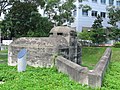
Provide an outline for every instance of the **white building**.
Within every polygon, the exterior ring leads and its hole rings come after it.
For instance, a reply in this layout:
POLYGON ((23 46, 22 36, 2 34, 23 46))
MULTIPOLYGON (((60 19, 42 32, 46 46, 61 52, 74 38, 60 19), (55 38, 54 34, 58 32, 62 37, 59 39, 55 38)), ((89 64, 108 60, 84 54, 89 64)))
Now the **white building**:
MULTIPOLYGON (((109 19, 108 17, 106 8, 111 5, 116 6, 120 6, 120 0, 83 0, 83 2, 79 2, 79 0, 77 0, 75 4, 76 6, 76 11, 74 11, 75 21, 75 22, 71 24, 71 26, 76 28, 77 31, 81 32, 81 31, 86 29, 87 30, 88 30, 92 27, 93 23, 96 18, 97 15, 99 14, 103 19, 103 20, 102 24, 104 28, 109 27, 112 25, 108 24, 109 19), (80 7, 81 4, 90 6, 91 8, 91 10, 86 11, 81 8, 80 7)), ((120 22, 119 25, 120 27, 120 22)))

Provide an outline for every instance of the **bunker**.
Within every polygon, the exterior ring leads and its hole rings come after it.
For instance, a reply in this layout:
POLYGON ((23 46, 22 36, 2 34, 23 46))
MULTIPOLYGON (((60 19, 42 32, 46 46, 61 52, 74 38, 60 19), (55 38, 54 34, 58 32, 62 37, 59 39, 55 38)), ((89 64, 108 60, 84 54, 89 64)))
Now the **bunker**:
POLYGON ((27 49, 27 59, 26 57, 27 63, 28 65, 36 67, 52 67, 54 64, 54 55, 60 56, 58 55, 60 55, 69 60, 78 64, 81 64, 81 48, 79 43, 78 45, 77 38, 77 34, 75 30, 69 27, 65 26, 57 26, 59 27, 54 27, 50 32, 50 36, 48 37, 22 37, 17 39, 9 45, 8 50, 8 65, 12 66, 16 66, 17 64, 17 55, 20 50, 24 48, 27 49))

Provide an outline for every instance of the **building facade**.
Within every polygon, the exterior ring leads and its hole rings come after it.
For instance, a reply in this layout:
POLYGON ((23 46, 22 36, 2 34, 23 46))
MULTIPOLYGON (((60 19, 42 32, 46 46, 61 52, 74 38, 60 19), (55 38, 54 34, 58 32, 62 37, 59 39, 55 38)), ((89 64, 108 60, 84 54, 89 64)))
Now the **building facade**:
MULTIPOLYGON (((76 8, 76 9, 77 10, 73 11, 73 15, 75 18, 74 24, 73 22, 71 25, 72 27, 76 28, 77 31, 82 32, 82 30, 90 30, 91 26, 92 28, 93 23, 96 18, 97 15, 99 14, 103 19, 103 20, 102 24, 104 28, 108 27, 112 27, 110 26, 112 25, 108 24, 109 19, 108 17, 106 8, 112 5, 116 7, 119 6, 120 6, 120 1, 118 0, 85 0, 81 2, 78 1, 80 0, 78 0, 75 2, 76 8), (81 5, 87 5, 91 7, 91 10, 85 10, 81 8, 81 5)), ((118 21, 117 25, 118 23, 118 27, 120 27, 120 23, 118 21)))

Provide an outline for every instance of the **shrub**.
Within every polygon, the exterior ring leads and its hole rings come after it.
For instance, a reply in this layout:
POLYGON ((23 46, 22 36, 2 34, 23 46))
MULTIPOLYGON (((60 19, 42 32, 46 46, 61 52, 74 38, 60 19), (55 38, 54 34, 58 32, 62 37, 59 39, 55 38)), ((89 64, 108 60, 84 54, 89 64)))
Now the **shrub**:
POLYGON ((120 42, 116 42, 114 45, 115 48, 120 48, 120 42))

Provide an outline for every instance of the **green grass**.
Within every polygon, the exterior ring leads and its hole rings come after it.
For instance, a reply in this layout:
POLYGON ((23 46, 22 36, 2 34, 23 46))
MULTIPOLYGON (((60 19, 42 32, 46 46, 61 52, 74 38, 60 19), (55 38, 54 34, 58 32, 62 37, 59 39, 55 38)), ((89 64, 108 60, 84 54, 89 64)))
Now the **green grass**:
POLYGON ((8 53, 8 50, 3 50, 1 51, 0 52, 1 53, 8 53))
POLYGON ((4 51, 0 51, 0 61, 8 62, 7 61, 8 54, 7 56, 8 51, 6 50, 2 50, 4 51))
POLYGON ((82 50, 82 64, 83 66, 87 66, 89 69, 93 69, 98 61, 99 61, 104 52, 106 48, 107 47, 83 47, 82 50))
MULTIPOLYGON (((0 66, 0 81, 3 81, 4 83, 5 84, 0 84, 0 90, 91 90, 91 88, 87 86, 83 86, 72 80, 70 80, 68 76, 62 73, 60 73, 54 68, 36 68, 28 66, 27 67, 26 71, 21 73, 17 72, 17 67, 8 66, 6 63, 1 63, 0 66)), ((6 59, 8 58, 4 55, 2 55, 8 52, 6 51, 1 51, 0 54, 3 57, 0 57, 1 59, 6 58, 6 59)))
POLYGON ((120 90, 120 48, 112 48, 112 56, 110 64, 108 70, 107 68, 107 73, 105 75, 103 86, 102 88, 107 88, 107 90, 120 90))
POLYGON ((61 73, 59 73, 55 70, 57 69, 51 68, 37 68, 27 67, 27 70, 26 71, 22 73, 18 73, 16 69, 18 68, 14 67, 11 67, 6 65, 1 64, 0 67, 0 79, 6 83, 0 85, 0 90, 89 90, 92 88, 88 88, 85 86, 83 86, 69 79, 68 76, 61 73))
MULTIPOLYGON (((105 75, 104 82, 103 80, 103 85, 101 89, 93 89, 87 86, 83 86, 80 84, 69 79, 69 77, 67 75, 60 73, 54 68, 35 68, 27 66, 27 68, 25 72, 19 73, 17 71, 17 67, 12 67, 5 64, 4 63, 0 64, 0 81, 6 82, 5 83, 0 85, 0 90, 120 90, 120 48, 112 48, 112 57, 111 62, 108 69, 107 68, 107 73, 105 75)), ((84 48, 83 51, 84 49, 83 53, 85 53, 86 51, 86 56, 88 52, 92 55, 88 55, 88 57, 88 58, 92 58, 90 57, 94 56, 99 53, 100 52, 98 52, 100 48, 93 48, 93 47, 91 48, 84 48)), ((96 63, 97 62, 92 59, 90 60, 92 61, 88 60, 88 64, 92 63, 96 63)), ((104 52, 105 48, 101 48, 102 49, 101 52, 104 52)), ((87 57, 83 56, 86 58, 87 58, 87 57)), ((84 57, 83 59, 85 60, 84 57)))

